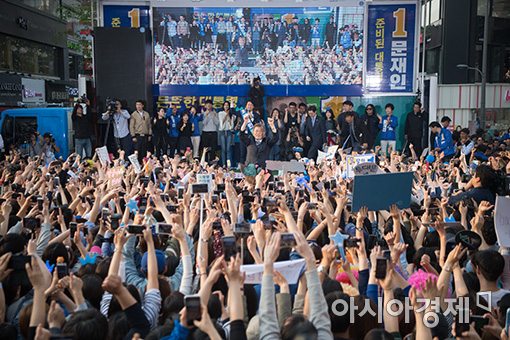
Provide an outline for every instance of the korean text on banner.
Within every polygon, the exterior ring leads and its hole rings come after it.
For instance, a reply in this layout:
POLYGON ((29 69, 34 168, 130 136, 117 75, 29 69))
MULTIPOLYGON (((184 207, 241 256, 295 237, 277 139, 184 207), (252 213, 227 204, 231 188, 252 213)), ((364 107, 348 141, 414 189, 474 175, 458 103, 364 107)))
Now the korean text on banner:
POLYGON ((128 157, 129 161, 131 162, 134 168, 136 173, 139 174, 142 170, 140 163, 139 163, 137 154, 133 154, 129 156, 128 157))
POLYGON ((359 164, 366 163, 375 163, 375 155, 373 154, 365 154, 363 155, 357 155, 353 156, 351 155, 346 157, 346 177, 348 178, 352 178, 356 175, 355 174, 354 168, 359 164))
POLYGON ((106 146, 102 146, 104 147, 96 148, 96 150, 95 150, 99 160, 100 161, 102 165, 106 165, 110 164, 110 160, 107 148, 106 146))
POLYGON ((413 92, 415 80, 415 65, 416 21, 416 4, 404 3, 398 4, 398 1, 394 1, 390 4, 374 4, 368 6, 367 19, 367 39, 365 89, 371 92, 388 93, 413 92))

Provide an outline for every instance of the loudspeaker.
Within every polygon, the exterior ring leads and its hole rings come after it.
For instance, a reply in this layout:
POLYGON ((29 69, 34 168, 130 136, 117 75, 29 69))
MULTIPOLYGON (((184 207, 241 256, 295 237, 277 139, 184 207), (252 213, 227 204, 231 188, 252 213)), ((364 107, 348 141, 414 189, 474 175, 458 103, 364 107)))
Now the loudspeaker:
POLYGON ((449 0, 443 2, 443 21, 442 19, 443 35, 441 40, 442 48, 441 55, 442 55, 440 75, 442 84, 458 84, 466 83, 475 76, 472 70, 458 69, 455 65, 462 64, 474 65, 476 40, 475 42, 476 14, 476 0, 449 0))
POLYGON ((98 27, 94 29, 95 80, 96 78, 97 101, 99 112, 105 112, 105 101, 107 97, 120 99, 131 113, 134 109, 136 100, 141 99, 145 101, 145 110, 152 113, 152 57, 151 34, 149 29, 142 30, 134 28, 114 28, 98 27))

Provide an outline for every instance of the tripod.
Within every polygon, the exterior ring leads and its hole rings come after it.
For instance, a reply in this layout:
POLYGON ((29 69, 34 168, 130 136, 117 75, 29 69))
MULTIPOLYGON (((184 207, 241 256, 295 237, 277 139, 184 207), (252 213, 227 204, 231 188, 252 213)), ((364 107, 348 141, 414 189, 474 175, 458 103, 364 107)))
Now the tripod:
MULTIPOLYGON (((103 142, 103 146, 104 146, 108 147, 107 143, 109 135, 110 127, 114 118, 113 117, 114 113, 111 112, 113 111, 108 111, 109 117, 107 121, 107 125, 103 142)), ((113 135, 115 147, 115 151, 119 149, 120 147, 120 141, 119 139, 115 137, 115 132, 113 135)), ((115 127, 114 125, 114 129, 115 131, 115 127)))
POLYGON ((109 138, 109 133, 111 122, 113 119, 113 114, 109 111, 108 110, 109 117, 107 123, 107 125, 104 138, 103 146, 107 146, 108 136, 109 138))

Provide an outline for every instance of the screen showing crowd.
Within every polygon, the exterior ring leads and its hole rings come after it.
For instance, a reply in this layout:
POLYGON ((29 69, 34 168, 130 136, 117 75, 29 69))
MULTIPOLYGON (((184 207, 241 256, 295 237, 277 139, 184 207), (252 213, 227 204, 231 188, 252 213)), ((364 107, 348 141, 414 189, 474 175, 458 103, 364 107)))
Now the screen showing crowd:
POLYGON ((270 85, 345 85, 362 84, 363 53, 363 8, 351 7, 322 7, 315 8, 154 8, 153 22, 154 32, 155 84, 164 85, 200 85, 215 84, 242 85, 250 83, 253 78, 259 76, 263 84, 270 85))

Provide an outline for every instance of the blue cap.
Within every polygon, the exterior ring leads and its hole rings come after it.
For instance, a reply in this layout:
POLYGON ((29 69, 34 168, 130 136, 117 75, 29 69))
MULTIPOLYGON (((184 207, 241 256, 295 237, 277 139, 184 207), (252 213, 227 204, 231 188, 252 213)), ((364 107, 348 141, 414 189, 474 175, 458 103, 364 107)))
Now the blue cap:
POLYGON ((351 236, 355 236, 356 234, 356 226, 352 223, 347 223, 344 229, 345 233, 351 236))
POLYGON ((429 154, 428 156, 427 154, 426 161, 429 163, 434 163, 435 159, 435 157, 434 156, 429 154))
MULTIPOLYGON (((164 252, 160 250, 155 250, 156 257, 158 268, 158 274, 163 274, 166 264, 166 258, 164 252)), ((144 252, 141 262, 141 267, 144 272, 147 273, 148 269, 148 252, 144 252)))

